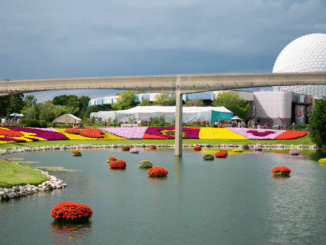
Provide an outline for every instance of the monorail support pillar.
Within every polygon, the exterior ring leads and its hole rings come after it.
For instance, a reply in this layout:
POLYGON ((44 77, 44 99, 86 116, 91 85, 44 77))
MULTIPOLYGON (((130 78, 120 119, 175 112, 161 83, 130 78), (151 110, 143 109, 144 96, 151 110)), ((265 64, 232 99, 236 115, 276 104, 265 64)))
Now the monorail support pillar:
POLYGON ((182 95, 180 92, 180 90, 176 90, 175 94, 176 96, 176 106, 175 125, 175 156, 180 157, 182 157, 182 95))

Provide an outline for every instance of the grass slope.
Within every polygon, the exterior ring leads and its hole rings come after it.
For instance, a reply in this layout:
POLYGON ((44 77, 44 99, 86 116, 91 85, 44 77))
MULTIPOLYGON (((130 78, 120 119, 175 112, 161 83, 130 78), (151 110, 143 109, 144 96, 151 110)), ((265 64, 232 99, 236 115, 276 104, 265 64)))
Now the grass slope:
POLYGON ((0 187, 5 188, 10 188, 13 186, 25 185, 30 184, 37 185, 47 180, 48 180, 48 178, 32 167, 23 165, 19 165, 5 160, 0 159, 0 187))

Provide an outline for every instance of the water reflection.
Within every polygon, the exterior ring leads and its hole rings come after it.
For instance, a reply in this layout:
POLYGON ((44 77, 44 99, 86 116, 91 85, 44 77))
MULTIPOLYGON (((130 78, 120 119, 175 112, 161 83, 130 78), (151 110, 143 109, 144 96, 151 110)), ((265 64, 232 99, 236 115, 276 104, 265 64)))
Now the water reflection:
MULTIPOLYGON (((182 199, 182 191, 181 187, 182 181, 182 172, 183 162, 183 158, 177 157, 174 158, 175 164, 175 176, 173 186, 174 184, 174 188, 176 195, 176 199, 179 201, 183 200, 182 199)), ((178 202, 176 202, 176 205, 178 205, 178 202)))
POLYGON ((84 240, 86 241, 87 237, 91 234, 91 222, 88 222, 84 224, 72 224, 58 223, 55 221, 51 223, 50 230, 50 237, 52 241, 56 244, 68 244, 79 243, 84 240))

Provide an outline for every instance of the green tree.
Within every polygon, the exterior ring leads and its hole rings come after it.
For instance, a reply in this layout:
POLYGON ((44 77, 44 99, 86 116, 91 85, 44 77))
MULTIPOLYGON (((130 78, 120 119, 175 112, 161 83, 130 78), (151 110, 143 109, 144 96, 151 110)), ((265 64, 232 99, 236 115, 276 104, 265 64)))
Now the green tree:
POLYGON ((14 95, 10 95, 10 105, 8 109, 8 114, 15 113, 20 113, 24 106, 24 102, 23 97, 24 99, 24 94, 12 94, 14 95))
POLYGON ((163 106, 171 106, 176 105, 176 98, 174 94, 173 93, 170 97, 168 94, 162 93, 161 94, 157 94, 155 98, 154 104, 156 105, 163 106))
POLYGON ((48 122, 52 122, 55 118, 55 112, 56 106, 49 100, 50 101, 46 101, 40 104, 39 103, 39 108, 40 112, 39 117, 40 120, 44 120, 48 122))
POLYGON ((54 105, 67 106, 70 96, 66 95, 62 95, 54 97, 52 101, 54 105))
POLYGON ((9 95, 7 96, 1 96, 0 99, 0 115, 1 117, 8 116, 9 109, 8 111, 10 104, 10 97, 9 95))
POLYGON ((90 97, 86 96, 82 95, 84 96, 79 97, 77 103, 78 112, 77 112, 76 116, 80 118, 83 118, 85 113, 86 112, 88 108, 88 104, 90 100, 90 97))
POLYGON ((21 111, 22 114, 26 116, 26 118, 34 118, 35 116, 32 111, 32 109, 37 103, 37 99, 32 95, 27 95, 24 99, 24 106, 22 110, 21 111))
POLYGON ((88 108, 85 113, 83 119, 83 121, 87 121, 90 120, 90 114, 93 112, 97 112, 100 110, 96 107, 98 106, 93 105, 89 107, 88 108))
POLYGON ((326 97, 322 97, 324 99, 316 100, 314 106, 314 111, 311 113, 309 118, 310 132, 309 134, 312 141, 314 143, 320 148, 323 148, 326 144, 326 97))
POLYGON ((135 91, 128 91, 121 93, 119 97, 117 98, 117 102, 112 105, 112 110, 123 110, 131 108, 136 106, 138 104, 135 102, 136 98, 135 91))
POLYGON ((225 92, 218 94, 218 95, 211 105, 216 106, 222 106, 226 107, 229 110, 233 112, 233 113, 241 118, 246 118, 248 114, 249 110, 249 105, 246 100, 243 99, 238 95, 232 92, 225 92))
POLYGON ((187 101, 186 102, 184 106, 197 106, 204 107, 205 105, 203 101, 204 100, 196 99, 192 99, 187 101))
POLYGON ((144 101, 143 99, 141 103, 139 103, 139 106, 151 106, 152 104, 148 99, 144 99, 144 101))

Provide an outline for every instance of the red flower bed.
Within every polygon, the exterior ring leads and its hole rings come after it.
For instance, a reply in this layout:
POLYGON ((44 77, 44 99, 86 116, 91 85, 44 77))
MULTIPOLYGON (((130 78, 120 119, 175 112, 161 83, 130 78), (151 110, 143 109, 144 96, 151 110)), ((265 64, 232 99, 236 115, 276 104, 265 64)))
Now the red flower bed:
POLYGON ((157 149, 156 145, 150 145, 150 149, 157 149))
POLYGON ((288 175, 292 172, 291 171, 288 167, 282 166, 278 166, 272 169, 272 174, 273 172, 274 176, 290 176, 288 175))
POLYGON ((147 173, 150 177, 165 177, 169 172, 165 169, 162 167, 152 167, 154 168, 150 168, 147 173))
POLYGON ((194 145, 193 150, 197 151, 201 151, 201 146, 195 146, 194 145))
POLYGON ((220 151, 218 152, 216 152, 215 155, 216 158, 226 158, 228 154, 226 153, 228 152, 220 151))
POLYGON ((65 130, 67 133, 74 134, 80 134, 80 130, 72 128, 69 128, 65 130))
POLYGON ((2 129, 0 127, 0 135, 6 136, 9 137, 22 137, 25 135, 22 133, 17 131, 2 129))
POLYGON ((94 138, 103 138, 103 131, 102 131, 98 129, 87 128, 85 129, 80 130, 80 134, 83 136, 94 138))
POLYGON ((117 160, 117 158, 112 156, 111 156, 107 158, 109 159, 107 160, 114 160, 112 161, 117 160))
POLYGON ((92 216, 93 212, 88 205, 72 202, 62 202, 58 204, 51 210, 50 215, 56 219, 56 221, 69 222, 74 222, 78 223, 87 222, 91 216, 92 216))
POLYGON ((287 131, 281 134, 274 139, 277 140, 281 140, 294 139, 303 137, 308 133, 305 131, 289 131, 291 130, 287 131))
POLYGON ((126 162, 122 160, 116 160, 111 162, 110 161, 109 165, 111 168, 116 169, 122 169, 126 168, 126 162))
POLYGON ((122 147, 122 151, 130 151, 130 146, 122 146, 121 149, 122 147))

